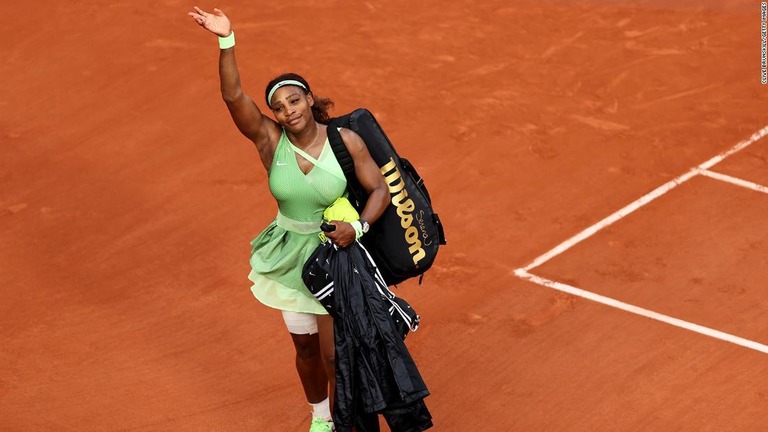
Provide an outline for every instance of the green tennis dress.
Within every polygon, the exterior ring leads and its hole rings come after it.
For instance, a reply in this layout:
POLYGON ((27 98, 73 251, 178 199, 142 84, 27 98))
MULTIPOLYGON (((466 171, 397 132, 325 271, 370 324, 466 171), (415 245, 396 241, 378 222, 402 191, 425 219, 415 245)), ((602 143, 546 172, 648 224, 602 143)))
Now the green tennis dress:
POLYGON ((283 129, 268 173, 270 190, 279 205, 276 219, 251 241, 252 249, 250 260, 251 268, 249 278, 253 283, 251 290, 257 299, 267 306, 282 310, 319 314, 328 314, 307 288, 300 277, 304 263, 320 243, 319 236, 323 211, 337 199, 345 194, 347 182, 327 139, 318 159, 314 159, 292 144, 283 129), (301 171, 296 158, 297 152, 315 165, 306 175, 301 171))

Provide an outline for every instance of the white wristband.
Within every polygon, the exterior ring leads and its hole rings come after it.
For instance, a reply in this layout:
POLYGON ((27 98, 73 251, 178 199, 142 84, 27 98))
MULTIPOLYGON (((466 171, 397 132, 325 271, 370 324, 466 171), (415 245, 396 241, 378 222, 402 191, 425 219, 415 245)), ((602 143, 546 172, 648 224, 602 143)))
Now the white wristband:
POLYGON ((224 37, 219 37, 219 45, 220 49, 227 49, 231 48, 235 46, 235 37, 233 29, 228 36, 224 37))
POLYGON ((363 235, 362 224, 359 220, 351 222, 350 223, 355 231, 356 237, 356 239, 360 239, 363 235))

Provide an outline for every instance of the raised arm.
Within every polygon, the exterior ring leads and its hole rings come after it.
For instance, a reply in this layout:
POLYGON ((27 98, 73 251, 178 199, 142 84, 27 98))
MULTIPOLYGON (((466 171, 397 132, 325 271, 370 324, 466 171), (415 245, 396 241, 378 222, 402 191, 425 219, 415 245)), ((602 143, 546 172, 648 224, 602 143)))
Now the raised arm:
MULTIPOLYGON (((265 168, 270 168, 275 147, 280 135, 280 128, 275 121, 263 115, 251 97, 245 94, 242 89, 233 45, 232 47, 220 50, 219 65, 219 71, 222 97, 239 131, 256 145, 265 168)), ((214 8, 212 13, 208 13, 195 6, 194 11, 188 13, 200 26, 220 37, 226 37, 232 34, 231 22, 221 10, 214 8)))

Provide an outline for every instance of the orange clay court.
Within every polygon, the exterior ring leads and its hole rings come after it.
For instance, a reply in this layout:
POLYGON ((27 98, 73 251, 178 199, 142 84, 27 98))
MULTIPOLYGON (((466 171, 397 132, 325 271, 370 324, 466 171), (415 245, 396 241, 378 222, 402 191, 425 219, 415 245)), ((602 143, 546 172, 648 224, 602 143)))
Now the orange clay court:
MULTIPOLYGON (((279 73, 296 70, 307 78, 317 94, 335 99, 337 115, 363 105, 375 113, 399 151, 418 166, 447 230, 448 242, 421 286, 411 280, 395 290, 422 315, 422 327, 406 341, 433 395, 426 399, 438 431, 762 431, 768 415, 768 133, 768 86, 761 84, 760 1, 617 1, 301 1, 201 3, 202 9, 222 8, 233 21, 244 88, 261 105, 264 84, 279 73)), ((293 363, 293 349, 279 314, 259 304, 248 289, 250 241, 277 213, 256 150, 234 127, 219 94, 216 41, 185 14, 195 4, 174 0, 145 4, 126 1, 60 2, 46 0, 8 5, 0 45, 0 431, 19 431, 306 431, 311 418, 293 363)))

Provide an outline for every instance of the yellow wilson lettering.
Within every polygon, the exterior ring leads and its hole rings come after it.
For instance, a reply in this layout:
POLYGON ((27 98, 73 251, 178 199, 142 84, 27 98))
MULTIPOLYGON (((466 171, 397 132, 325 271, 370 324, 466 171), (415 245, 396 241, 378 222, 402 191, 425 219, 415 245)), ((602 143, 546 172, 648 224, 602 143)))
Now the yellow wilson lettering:
POLYGON ((391 203, 396 207, 396 211, 401 220, 401 227, 405 229, 404 236, 405 241, 409 244, 409 252, 412 256, 414 264, 418 265, 418 262, 426 256, 421 244, 418 228, 412 224, 414 220, 412 213, 415 209, 415 204, 408 196, 408 192, 404 189, 405 184, 394 160, 390 158, 389 162, 379 169, 384 176, 391 196, 391 203))

